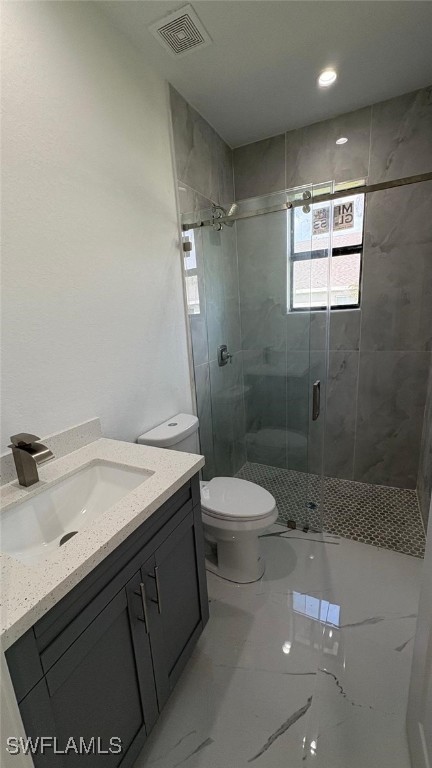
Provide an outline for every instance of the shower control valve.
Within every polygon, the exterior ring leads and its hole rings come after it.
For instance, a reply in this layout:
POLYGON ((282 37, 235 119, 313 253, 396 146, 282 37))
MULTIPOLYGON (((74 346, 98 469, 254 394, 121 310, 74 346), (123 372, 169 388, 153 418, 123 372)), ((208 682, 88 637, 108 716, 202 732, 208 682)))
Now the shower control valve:
POLYGON ((217 358, 219 367, 225 366, 228 362, 232 363, 232 355, 228 351, 227 345, 223 344, 218 347, 217 352, 217 358))

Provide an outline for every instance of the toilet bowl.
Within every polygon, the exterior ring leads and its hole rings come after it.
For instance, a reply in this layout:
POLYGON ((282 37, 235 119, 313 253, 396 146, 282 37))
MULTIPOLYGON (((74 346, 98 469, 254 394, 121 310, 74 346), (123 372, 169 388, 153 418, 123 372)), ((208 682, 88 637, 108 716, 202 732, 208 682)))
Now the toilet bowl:
POLYGON ((274 498, 268 491, 253 483, 241 479, 228 477, 216 477, 209 481, 201 483, 201 501, 204 535, 207 544, 206 563, 207 569, 228 580, 239 583, 248 583, 256 581, 262 577, 265 569, 264 560, 260 553, 259 536, 276 521, 277 511, 274 498))
MULTIPOLYGON (((200 482, 203 527, 206 546, 206 566, 208 570, 228 580, 238 583, 249 583, 259 580, 264 573, 265 563, 260 553, 259 536, 277 520, 277 510, 274 497, 267 491, 254 483, 237 478, 227 477, 216 477, 211 480, 200 482)), ((137 438, 138 443, 195 453, 199 453, 198 434, 198 417, 188 414, 178 414, 137 438)))

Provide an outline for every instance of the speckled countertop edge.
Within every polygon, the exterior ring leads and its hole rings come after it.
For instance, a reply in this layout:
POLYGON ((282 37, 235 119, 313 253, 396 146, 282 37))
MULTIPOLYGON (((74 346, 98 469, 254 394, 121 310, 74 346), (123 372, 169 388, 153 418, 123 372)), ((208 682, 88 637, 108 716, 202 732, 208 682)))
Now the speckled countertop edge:
POLYGON ((40 467, 40 482, 28 489, 20 487, 16 481, 2 487, 0 512, 12 504, 31 498, 48 485, 69 475, 97 459, 129 468, 146 470, 154 473, 70 540, 56 554, 34 565, 27 565, 4 553, 0 553, 1 581, 1 618, 0 639, 1 647, 4 651, 29 629, 39 619, 57 603, 123 541, 147 519, 189 479, 204 465, 204 458, 198 455, 123 442, 102 438, 58 460, 40 467))

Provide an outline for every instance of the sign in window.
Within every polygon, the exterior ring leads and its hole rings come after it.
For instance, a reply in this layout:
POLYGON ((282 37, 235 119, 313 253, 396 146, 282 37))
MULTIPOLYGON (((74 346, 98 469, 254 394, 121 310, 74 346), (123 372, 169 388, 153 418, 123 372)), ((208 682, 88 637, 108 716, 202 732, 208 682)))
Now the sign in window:
MULTIPOLYGON (((364 215, 364 195, 353 192, 342 199, 297 207, 289 212, 288 221, 289 264, 288 275, 288 311, 333 308, 352 308, 359 307, 364 215)), ((316 194, 332 191, 333 185, 313 190, 316 194)))

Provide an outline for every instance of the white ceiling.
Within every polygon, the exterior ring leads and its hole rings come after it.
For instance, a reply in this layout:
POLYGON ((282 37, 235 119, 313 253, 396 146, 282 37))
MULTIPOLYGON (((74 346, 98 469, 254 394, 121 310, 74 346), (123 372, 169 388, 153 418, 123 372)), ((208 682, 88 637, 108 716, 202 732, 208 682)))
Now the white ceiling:
POLYGON ((148 25, 187 3, 165 0, 112 0, 98 4, 141 51, 144 58, 196 108, 231 146, 237 146, 318 121, 425 86, 432 84, 432 2, 428 0, 340 0, 201 0, 193 3, 194 8, 213 40, 213 44, 179 59, 172 58, 148 32, 148 25), (336 84, 327 90, 318 89, 316 82, 317 74, 327 66, 335 66, 339 75, 336 84))

